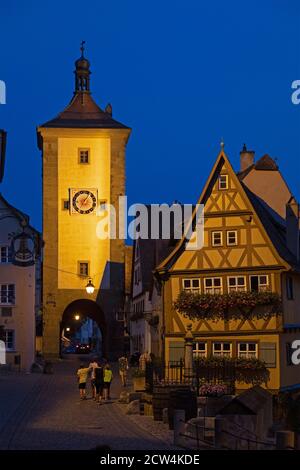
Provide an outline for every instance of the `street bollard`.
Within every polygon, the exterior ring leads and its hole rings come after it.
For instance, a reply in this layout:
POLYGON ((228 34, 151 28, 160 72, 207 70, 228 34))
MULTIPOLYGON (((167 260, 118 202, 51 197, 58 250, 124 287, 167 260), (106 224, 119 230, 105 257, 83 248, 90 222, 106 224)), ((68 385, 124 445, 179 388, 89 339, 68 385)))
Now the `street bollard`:
POLYGON ((294 449, 295 441, 295 437, 294 432, 281 430, 276 432, 276 449, 283 450, 290 449, 294 449))
POLYGON ((174 444, 175 446, 179 446, 183 445, 184 439, 185 438, 181 435, 184 434, 185 428, 185 411, 183 410, 176 410, 175 408, 174 413, 174 444))

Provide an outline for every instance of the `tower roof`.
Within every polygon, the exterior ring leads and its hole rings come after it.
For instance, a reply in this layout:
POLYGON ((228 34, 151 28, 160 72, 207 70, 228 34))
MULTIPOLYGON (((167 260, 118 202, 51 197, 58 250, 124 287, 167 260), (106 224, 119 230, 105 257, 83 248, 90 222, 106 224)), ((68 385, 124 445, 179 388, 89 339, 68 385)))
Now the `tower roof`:
POLYGON ((84 55, 84 41, 81 42, 81 57, 75 61, 75 88, 73 97, 67 107, 53 119, 48 121, 40 126, 46 128, 95 128, 118 129, 128 129, 128 127, 117 121, 112 118, 112 108, 110 104, 103 110, 98 106, 91 96, 90 87, 90 63, 84 55))

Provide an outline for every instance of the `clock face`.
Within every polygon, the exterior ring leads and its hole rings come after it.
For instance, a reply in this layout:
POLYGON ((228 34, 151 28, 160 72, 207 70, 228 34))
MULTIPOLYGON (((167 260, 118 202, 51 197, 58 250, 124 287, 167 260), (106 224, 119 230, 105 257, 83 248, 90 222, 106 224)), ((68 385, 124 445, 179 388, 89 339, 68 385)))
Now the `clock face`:
POLYGON ((97 202, 95 194, 91 191, 82 189, 84 190, 79 190, 73 193, 72 198, 72 207, 77 213, 84 214, 88 214, 92 212, 93 212, 96 207, 97 202))

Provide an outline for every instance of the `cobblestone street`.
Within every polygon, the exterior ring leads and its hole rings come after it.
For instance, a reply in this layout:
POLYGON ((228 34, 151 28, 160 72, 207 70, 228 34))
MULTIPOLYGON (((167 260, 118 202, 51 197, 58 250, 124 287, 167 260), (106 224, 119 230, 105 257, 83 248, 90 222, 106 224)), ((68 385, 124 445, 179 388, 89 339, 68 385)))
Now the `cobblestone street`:
POLYGON ((75 374, 79 361, 78 356, 71 356, 61 362, 54 365, 54 375, 35 374, 27 375, 14 373, 0 374, 0 449, 24 450, 75 449, 91 449, 97 446, 106 445, 113 450, 167 450, 171 447, 163 440, 136 424, 134 420, 124 414, 120 405, 116 403, 120 392, 119 376, 115 372, 112 387, 112 401, 100 406, 93 401, 89 390, 89 399, 80 402, 75 374))

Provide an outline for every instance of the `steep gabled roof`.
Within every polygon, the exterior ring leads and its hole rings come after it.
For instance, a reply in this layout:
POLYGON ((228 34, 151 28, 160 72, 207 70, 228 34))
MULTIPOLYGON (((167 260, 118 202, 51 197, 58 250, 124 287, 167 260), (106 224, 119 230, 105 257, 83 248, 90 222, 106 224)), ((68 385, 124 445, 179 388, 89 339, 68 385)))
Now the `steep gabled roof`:
MULTIPOLYGON (((211 192, 211 190, 218 176, 219 171, 225 162, 226 167, 230 169, 241 194, 248 202, 249 206, 257 216, 261 226, 261 229, 265 232, 270 244, 274 251, 284 266, 287 262, 291 267, 295 268, 294 258, 287 248, 284 246, 282 230, 276 229, 276 222, 271 215, 263 206, 255 195, 249 191, 236 174, 233 169, 228 158, 223 150, 223 148, 219 154, 199 199, 197 204, 205 204, 211 192)), ((185 249, 187 239, 183 237, 172 252, 157 268, 157 272, 163 272, 168 270, 174 263, 185 249)), ((194 223, 196 212, 194 211, 190 224, 194 223)))
POLYGON ((286 242, 286 229, 284 225, 280 222, 279 217, 276 217, 277 214, 261 199, 252 192, 242 183, 243 187, 257 214, 274 246, 280 257, 286 261, 294 270, 300 271, 300 266, 295 256, 291 253, 287 247, 286 242))
POLYGON ((254 168, 257 170, 271 170, 276 171, 278 170, 278 166, 275 161, 275 160, 271 158, 268 154, 266 154, 263 156, 255 163, 254 168))
POLYGON ((113 119, 111 114, 101 109, 94 101, 90 93, 76 92, 68 106, 55 118, 41 125, 42 128, 96 128, 119 129, 129 129, 128 127, 113 119))

